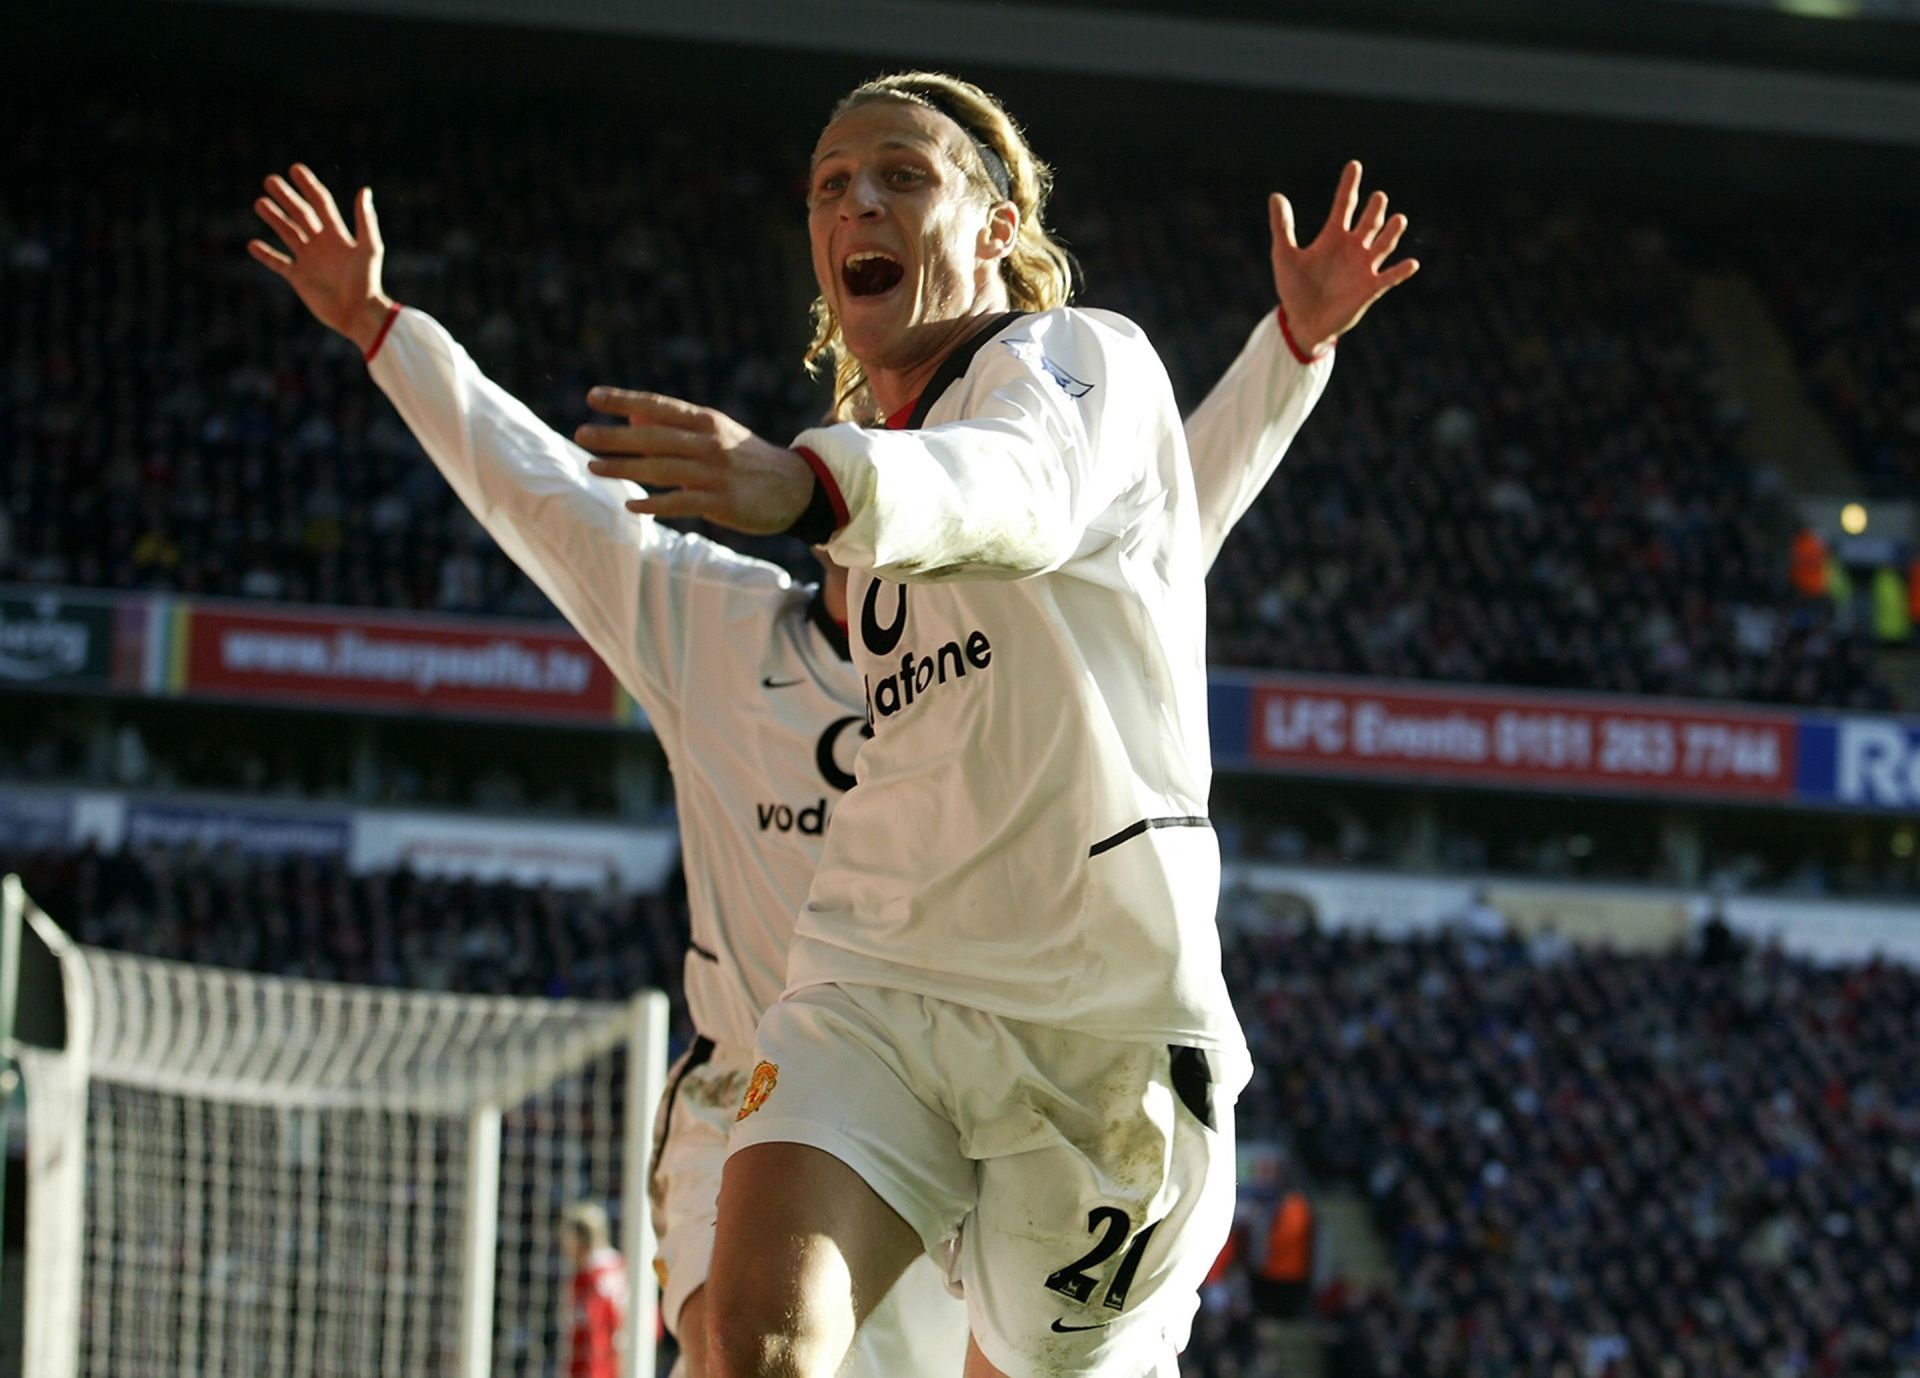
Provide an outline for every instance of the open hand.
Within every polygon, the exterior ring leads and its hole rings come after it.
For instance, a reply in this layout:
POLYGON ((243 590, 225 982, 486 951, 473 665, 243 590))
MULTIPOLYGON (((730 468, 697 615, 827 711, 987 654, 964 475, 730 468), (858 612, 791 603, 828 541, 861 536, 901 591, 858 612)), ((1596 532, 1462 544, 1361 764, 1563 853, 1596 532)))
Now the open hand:
POLYGON ((1409 223, 1402 213, 1387 217, 1387 196, 1374 190, 1355 223, 1362 169, 1359 161, 1349 161, 1343 170, 1329 214, 1317 237, 1303 249, 1296 243, 1293 210, 1286 196, 1276 193, 1270 199, 1273 281, 1295 343, 1305 354, 1316 355, 1357 323, 1375 301, 1418 271, 1419 261, 1408 258, 1382 270, 1382 264, 1392 255, 1409 223))
POLYGON ((364 351, 370 348, 394 303, 382 292, 381 273, 384 250, 370 188, 361 187, 354 200, 354 230, 349 232, 329 189, 304 163, 293 164, 289 179, 275 174, 265 178, 266 194, 254 201, 254 210, 276 234, 286 253, 259 239, 248 241, 249 254, 289 283, 319 322, 354 341, 364 351))
POLYGON ((815 479, 811 468, 796 452, 768 443, 725 414, 662 395, 598 386, 587 394, 591 408, 626 418, 627 425, 582 424, 575 433, 576 444, 600 457, 588 466, 596 476, 635 481, 649 490, 645 497, 626 501, 628 510, 660 517, 699 517, 742 532, 768 534, 783 531, 801 516, 812 496, 815 479))

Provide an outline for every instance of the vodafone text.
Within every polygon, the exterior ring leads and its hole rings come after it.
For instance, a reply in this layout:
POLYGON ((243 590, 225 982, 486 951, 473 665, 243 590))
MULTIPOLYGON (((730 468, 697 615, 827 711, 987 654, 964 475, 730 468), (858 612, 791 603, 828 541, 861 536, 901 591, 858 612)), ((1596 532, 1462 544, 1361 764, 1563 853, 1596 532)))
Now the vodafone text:
POLYGON ((880 717, 888 717, 911 705, 917 695, 923 695, 931 688, 965 676, 969 666, 976 670, 985 670, 991 662, 991 644, 982 631, 976 629, 968 634, 964 646, 957 640, 944 643, 931 657, 909 650, 901 656, 899 672, 882 677, 876 684, 870 676, 865 679, 869 722, 877 712, 880 717))
MULTIPOLYGON (((982 630, 974 629, 961 639, 948 640, 931 655, 922 655, 910 648, 900 656, 899 669, 875 682, 870 674, 864 678, 869 729, 876 716, 887 718, 911 706, 917 696, 966 676, 970 668, 983 672, 991 663, 992 645, 982 630)), ((903 640, 908 620, 908 587, 876 579, 868 585, 861 612, 860 633, 863 647, 885 663, 903 640), (892 616, 882 623, 879 607, 883 585, 894 590, 895 600, 892 616)))
MULTIPOLYGON (((829 723, 817 739, 814 761, 821 779, 828 789, 837 794, 852 788, 856 782, 851 759, 861 739, 872 736, 871 729, 857 717, 846 716, 829 723), (857 727, 858 731, 849 736, 849 730, 857 727)), ((827 796, 821 795, 811 803, 792 805, 780 801, 756 802, 753 807, 760 832, 798 833, 807 836, 822 836, 831 815, 831 805, 827 796)))
POLYGON ((783 833, 797 831, 803 835, 816 836, 823 834, 829 814, 828 801, 822 796, 813 804, 797 809, 783 803, 756 803, 755 808, 759 828, 762 832, 775 831, 783 833))

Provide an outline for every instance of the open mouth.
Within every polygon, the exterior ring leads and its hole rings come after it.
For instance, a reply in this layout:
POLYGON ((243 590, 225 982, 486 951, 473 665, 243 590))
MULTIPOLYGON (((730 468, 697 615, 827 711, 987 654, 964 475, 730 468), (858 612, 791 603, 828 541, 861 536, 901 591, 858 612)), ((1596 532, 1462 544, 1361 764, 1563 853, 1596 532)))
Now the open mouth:
POLYGON ((866 297, 884 294, 899 284, 904 276, 904 267, 899 261, 880 251, 861 251, 849 256, 843 264, 842 272, 843 282, 850 296, 866 297))

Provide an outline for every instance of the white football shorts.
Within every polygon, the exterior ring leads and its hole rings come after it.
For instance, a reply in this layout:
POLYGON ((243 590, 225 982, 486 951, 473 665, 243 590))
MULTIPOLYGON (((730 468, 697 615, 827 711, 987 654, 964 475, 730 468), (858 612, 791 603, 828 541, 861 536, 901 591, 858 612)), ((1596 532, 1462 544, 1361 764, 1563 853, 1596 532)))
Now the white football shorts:
MULTIPOLYGON (((656 1114, 650 1196, 658 1247, 656 1270, 660 1278, 662 1315, 676 1337, 680 1313, 688 1298, 706 1282, 711 1264, 717 1198, 730 1130, 735 1122, 755 1059, 748 1050, 716 1044, 702 1038, 670 1068, 665 1093, 656 1114)), ((911 1265, 862 1326, 839 1373, 840 1378, 901 1378, 905 1375, 959 1375, 964 1365, 967 1336, 966 1307, 949 1290, 943 1266, 924 1256, 911 1265)))
POLYGON ((764 1016, 730 1151, 763 1142, 796 1142, 819 1148, 851 1166, 948 1264, 965 1297, 969 1328, 987 1359, 1012 1378, 1073 1374, 1115 1378, 1173 1375, 1196 1308, 1198 1289, 1228 1235, 1235 1201, 1231 1105, 1238 1088, 1218 1085, 1219 1061, 1196 1048, 1126 1043, 1004 1018, 934 998, 876 987, 821 985, 790 992, 764 1016))

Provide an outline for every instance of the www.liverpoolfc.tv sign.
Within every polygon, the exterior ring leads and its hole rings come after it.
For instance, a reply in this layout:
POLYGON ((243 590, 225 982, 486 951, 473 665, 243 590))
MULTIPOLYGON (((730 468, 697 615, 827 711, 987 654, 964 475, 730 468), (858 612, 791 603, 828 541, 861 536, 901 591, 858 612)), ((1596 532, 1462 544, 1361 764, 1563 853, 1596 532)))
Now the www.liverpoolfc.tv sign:
POLYGON ((528 719, 608 722, 617 716, 622 696, 611 672, 571 629, 487 622, 326 612, 259 611, 240 605, 199 603, 176 610, 169 653, 171 691, 181 694, 457 714, 511 714, 528 719))

